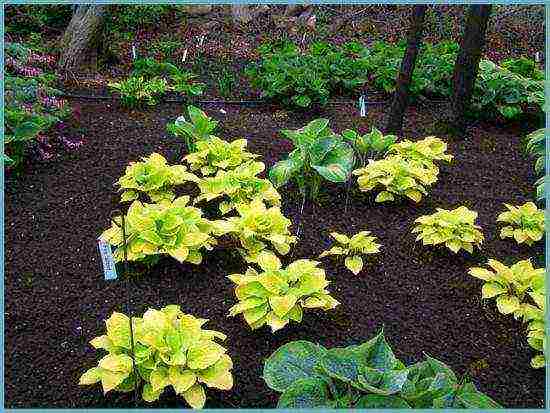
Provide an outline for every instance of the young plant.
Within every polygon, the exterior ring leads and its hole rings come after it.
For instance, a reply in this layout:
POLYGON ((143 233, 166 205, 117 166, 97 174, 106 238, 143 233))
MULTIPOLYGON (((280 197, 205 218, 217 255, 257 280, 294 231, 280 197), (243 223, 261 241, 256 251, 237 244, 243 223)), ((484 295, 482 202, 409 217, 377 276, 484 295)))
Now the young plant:
POLYGON ((319 258, 332 255, 345 257, 345 265, 350 271, 356 275, 363 269, 363 260, 361 255, 372 254, 378 253, 381 245, 376 243, 376 237, 370 235, 370 231, 362 231, 350 237, 336 232, 329 233, 336 241, 338 245, 334 246, 320 254, 319 258))
MULTIPOLYGON (((143 204, 137 200, 132 203, 126 217, 127 255, 128 261, 138 261, 162 254, 168 254, 180 262, 188 262, 199 265, 202 260, 202 249, 211 250, 217 241, 211 237, 212 226, 211 222, 202 217, 202 210, 187 205, 189 201, 189 196, 181 196, 172 202, 164 201, 159 204, 143 204)), ((120 217, 115 219, 112 226, 101 235, 102 239, 118 248, 114 253, 115 261, 121 261, 124 257, 124 243, 120 217)))
POLYGON ((176 137, 183 138, 185 141, 188 153, 192 153, 197 151, 197 142, 202 141, 209 140, 218 123, 219 122, 207 116, 205 112, 191 105, 187 107, 189 119, 188 121, 183 115, 177 118, 175 122, 167 124, 167 130, 175 135, 176 137))
POLYGON ((231 142, 226 141, 212 135, 208 140, 201 140, 196 143, 196 150, 188 155, 184 159, 190 164, 190 168, 193 172, 199 170, 203 176, 213 175, 219 170, 224 170, 233 169, 250 160, 256 159, 259 155, 250 153, 246 149, 247 143, 247 139, 238 139, 231 142))
POLYGON ((240 204, 235 207, 239 216, 211 222, 214 226, 214 235, 220 235, 229 234, 239 239, 242 248, 241 253, 248 262, 256 262, 260 253, 268 247, 268 242, 280 255, 286 255, 290 250, 290 246, 297 242, 297 238, 291 235, 289 228, 292 222, 282 214, 280 208, 276 206, 267 208, 260 199, 255 199, 247 204, 240 204))
POLYGON ((546 333, 545 324, 546 320, 545 305, 545 295, 544 288, 539 291, 533 291, 528 293, 535 305, 523 303, 523 320, 528 323, 528 328, 527 339, 528 343, 532 348, 541 353, 532 358, 530 363, 533 368, 544 368, 546 364, 545 358, 546 350, 546 333))
POLYGON ((342 137, 351 144, 355 151, 355 153, 360 162, 360 166, 365 167, 367 159, 376 158, 385 154, 393 143, 394 144, 397 138, 395 135, 388 135, 384 136, 377 128, 373 127, 370 133, 361 136, 360 134, 353 130, 344 130, 342 133, 342 137))
POLYGON ((536 157, 535 166, 535 172, 540 178, 535 182, 536 188, 537 200, 541 201, 545 199, 545 190, 544 186, 545 174, 545 162, 546 150, 545 146, 546 142, 546 138, 545 129, 539 129, 526 136, 526 151, 527 153, 536 157))
POLYGON ((296 148, 289 154, 287 159, 278 162, 269 170, 269 177, 276 189, 285 185, 291 180, 295 181, 304 197, 308 196, 312 199, 316 199, 320 189, 322 179, 337 183, 344 183, 349 179, 355 160, 353 150, 340 136, 336 135, 328 126, 329 121, 325 119, 316 119, 299 130, 281 130, 282 135, 291 140, 296 148))
POLYGON ((219 205, 219 209, 222 215, 224 215, 233 210, 240 204, 247 204, 256 199, 258 199, 270 206, 279 206, 281 197, 269 180, 257 177, 264 170, 265 166, 262 162, 249 162, 227 171, 221 170, 213 177, 208 177, 201 180, 199 186, 201 193, 195 200, 195 204, 202 201, 209 201, 218 198, 223 198, 219 205))
POLYGON ((504 205, 508 210, 498 215, 497 222, 503 222, 509 224, 501 229, 500 236, 502 238, 510 237, 515 239, 518 244, 525 243, 530 246, 535 242, 541 240, 545 231, 544 223, 545 219, 543 210, 539 210, 533 202, 528 202, 519 206, 513 206, 505 203, 504 205))
POLYGON ((389 154, 394 155, 398 155, 407 160, 418 161, 428 167, 433 167, 435 161, 442 160, 448 162, 452 161, 453 156, 445 153, 447 149, 447 144, 441 139, 434 137, 427 137, 419 141, 414 142, 409 140, 404 140, 398 143, 391 145, 389 149, 389 154))
POLYGON ((157 104, 160 97, 164 95, 168 89, 167 81, 158 77, 147 80, 142 77, 131 77, 120 82, 109 83, 109 88, 119 93, 122 104, 126 107, 131 108, 135 108, 145 104, 149 106, 153 106, 157 104))
POLYGON ((160 202, 166 200, 171 202, 175 197, 174 186, 189 182, 199 183, 200 179, 193 174, 187 171, 186 167, 182 165, 176 165, 172 166, 168 165, 166 159, 161 155, 156 152, 147 157, 143 157, 141 162, 131 162, 127 167, 125 173, 116 183, 123 192, 121 196, 121 202, 126 202, 138 199, 140 192, 144 193, 150 198, 152 202, 160 202))
POLYGON ((263 378, 269 388, 281 393, 276 407, 291 409, 320 408, 389 408, 393 409, 412 408, 420 409, 433 408, 497 408, 501 407, 489 397, 477 390, 474 384, 463 379, 459 380, 449 366, 427 355, 425 360, 409 366, 397 359, 381 331, 377 336, 362 344, 339 348, 327 349, 320 345, 305 341, 296 341, 285 344, 273 353, 264 363, 263 378))
POLYGON ((478 213, 463 206, 461 206, 453 210, 447 210, 439 208, 434 214, 422 216, 415 220, 416 225, 412 233, 419 233, 416 238, 417 241, 422 240, 423 245, 434 245, 443 244, 453 252, 457 253, 461 248, 473 254, 473 246, 480 248, 484 237, 478 225, 474 224, 477 217, 478 213))
POLYGON ((233 388, 232 362, 225 349, 216 340, 225 340, 226 336, 218 331, 201 329, 207 320, 183 313, 178 305, 168 305, 160 310, 148 309, 142 317, 131 317, 132 329, 130 329, 130 318, 121 313, 115 312, 106 321, 106 334, 93 339, 89 343, 96 349, 105 351, 107 354, 100 359, 97 366, 86 371, 80 378, 79 385, 92 385, 100 382, 105 393, 111 391, 130 392, 140 387, 143 400, 150 402, 157 401, 167 387, 172 386, 175 393, 182 396, 191 407, 199 409, 204 406, 206 398, 205 387, 227 390, 233 388))
POLYGON ((418 161, 404 159, 399 156, 390 156, 377 161, 369 160, 367 166, 353 171, 353 174, 358 176, 357 182, 361 191, 366 192, 382 188, 382 191, 376 196, 375 201, 380 202, 392 201, 399 197, 406 197, 418 203, 427 192, 425 187, 434 184, 437 180, 437 176, 439 171, 437 167, 429 167, 418 161))
POLYGON ((227 277, 236 285, 235 293, 239 302, 230 309, 229 316, 234 316, 242 313, 246 322, 253 330, 266 325, 270 326, 273 332, 283 328, 291 321, 302 322, 303 308, 320 308, 327 310, 335 308, 339 303, 332 297, 326 288, 330 282, 326 280, 324 269, 318 267, 319 263, 311 260, 303 259, 292 262, 286 268, 282 268, 280 260, 272 252, 264 251, 258 255, 257 262, 263 272, 258 273, 254 268, 248 268, 245 274, 233 274, 227 277))

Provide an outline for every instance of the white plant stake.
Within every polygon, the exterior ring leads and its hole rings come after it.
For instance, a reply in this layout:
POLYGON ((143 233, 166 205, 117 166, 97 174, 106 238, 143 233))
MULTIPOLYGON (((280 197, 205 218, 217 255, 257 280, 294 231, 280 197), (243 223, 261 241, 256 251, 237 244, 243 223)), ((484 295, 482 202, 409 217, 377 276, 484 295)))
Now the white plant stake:
POLYGON ((541 53, 537 52, 535 54, 535 61, 536 63, 540 63, 540 54, 541 53))
POLYGON ((360 117, 365 117, 366 115, 366 107, 365 98, 362 94, 359 99, 360 115, 360 117))
POLYGON ((205 38, 205 34, 203 34, 199 39, 199 46, 202 47, 204 43, 205 38))
POLYGON ((133 44, 132 47, 132 54, 133 60, 136 60, 137 54, 135 44, 133 44))
POLYGON ((188 49, 185 49, 183 53, 182 60, 182 62, 185 62, 187 57, 188 49))

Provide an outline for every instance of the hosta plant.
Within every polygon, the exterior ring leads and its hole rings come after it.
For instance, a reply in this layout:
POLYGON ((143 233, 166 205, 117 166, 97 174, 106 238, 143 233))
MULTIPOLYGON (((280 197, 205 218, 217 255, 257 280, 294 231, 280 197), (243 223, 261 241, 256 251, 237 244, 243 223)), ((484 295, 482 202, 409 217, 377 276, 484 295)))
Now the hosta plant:
POLYGON ((398 155, 407 160, 419 161, 425 165, 430 167, 437 161, 442 160, 448 162, 452 160, 453 156, 445 153, 447 149, 447 144, 441 139, 434 137, 427 137, 419 141, 404 140, 398 143, 391 145, 389 149, 389 153, 398 155))
POLYGON ((370 231, 362 231, 350 237, 346 235, 335 232, 330 233, 331 237, 335 239, 338 245, 332 247, 328 250, 324 251, 320 254, 319 258, 332 255, 345 257, 345 265, 350 271, 356 275, 363 269, 363 260, 362 255, 378 253, 381 245, 377 243, 376 237, 370 235, 370 231))
POLYGON ((207 116, 205 112, 196 107, 189 105, 187 109, 188 113, 188 119, 183 115, 179 116, 176 121, 167 125, 167 130, 177 137, 184 139, 188 153, 194 153, 197 149, 197 142, 202 141, 209 140, 216 127, 219 122, 207 116))
POLYGON ((209 140, 198 141, 196 144, 196 151, 191 153, 184 158, 189 163, 191 171, 200 171, 203 176, 213 175, 219 170, 226 170, 235 168, 241 164, 260 156, 246 151, 247 139, 238 139, 232 142, 228 142, 212 135, 209 140))
POLYGON ((157 105, 159 98, 165 94, 169 88, 166 80, 159 78, 153 78, 148 80, 142 77, 134 76, 119 82, 115 82, 108 84, 109 88, 119 93, 122 104, 129 108, 134 108, 144 104, 151 106, 157 105))
POLYGON ((372 160, 364 167, 353 171, 353 174, 358 176, 357 182, 361 191, 366 192, 381 189, 374 201, 381 202, 392 201, 400 197, 406 197, 416 202, 420 202, 423 196, 427 194, 426 187, 434 184, 437 180, 438 168, 429 167, 419 161, 409 160, 403 158, 399 156, 389 156, 385 158, 377 161, 372 160))
POLYGON ((329 121, 325 119, 315 119, 299 130, 282 130, 282 134, 293 142, 295 149, 289 154, 287 159, 278 162, 269 170, 269 178, 277 189, 285 185, 291 180, 295 181, 303 195, 316 200, 323 179, 336 183, 343 183, 349 179, 355 159, 352 147, 339 136, 335 134, 328 126, 329 121))
POLYGON ((545 366, 546 335, 545 330, 545 270, 541 268, 534 268, 529 259, 517 262, 509 267, 494 259, 489 259, 487 265, 491 268, 471 267, 468 274, 484 281, 482 289, 482 299, 495 299, 498 310, 503 314, 513 314, 514 318, 523 320, 527 324, 527 340, 530 346, 536 350, 543 353, 536 356, 530 361, 533 368, 541 368, 545 366))
POLYGON ((247 204, 256 199, 262 200, 269 206, 279 206, 281 197, 270 181, 256 176, 265 170, 265 165, 261 162, 249 162, 227 171, 219 170, 215 176, 202 179, 199 183, 199 187, 201 194, 195 200, 195 204, 204 201, 210 201, 214 199, 222 198, 218 208, 223 216, 233 210, 240 204, 247 204))
POLYGON ((544 189, 545 172, 546 140, 546 131, 544 128, 535 131, 526 136, 526 152, 531 155, 536 157, 534 169, 536 174, 541 177, 535 182, 536 188, 537 200, 541 201, 545 199, 545 187, 544 189))
POLYGON ((531 201, 519 206, 513 206, 508 204, 504 204, 508 210, 498 215, 497 221, 509 224, 501 229, 500 237, 505 238, 509 237, 514 238, 520 244, 524 242, 528 245, 531 245, 535 242, 541 240, 544 234, 545 229, 544 224, 544 211, 538 209, 536 205, 531 201))
POLYGON ((411 233, 418 233, 416 240, 422 240, 423 245, 434 245, 443 244, 453 252, 456 253, 462 248, 472 254, 474 246, 480 248, 484 237, 480 227, 474 223, 477 218, 478 213, 463 206, 452 210, 448 210, 437 208, 435 213, 419 217, 415 221, 416 225, 411 233))
POLYGON ((214 228, 214 235, 221 235, 228 234, 235 237, 239 240, 242 247, 240 251, 246 260, 250 262, 254 262, 258 259, 259 253, 271 246, 281 255, 286 255, 290 250, 291 245, 297 242, 297 238, 290 233, 291 221, 283 215, 278 206, 268 207, 258 198, 249 203, 236 205, 236 209, 238 216, 228 218, 224 220, 212 221, 214 228))
MULTIPOLYGON (((200 264, 202 260, 202 249, 211 250, 216 241, 211 235, 213 228, 211 222, 202 217, 202 210, 188 205, 189 196, 181 196, 172 202, 164 201, 159 204, 145 204, 136 200, 130 206, 125 220, 127 241, 127 257, 129 261, 145 260, 149 257, 164 254, 170 255, 180 262, 189 262, 195 264, 200 264)), ((116 217, 112 226, 101 235, 102 239, 118 248, 114 253, 115 261, 121 261, 124 257, 123 236, 120 217, 116 217)))
POLYGON ((425 360, 409 366, 397 359, 381 331, 377 336, 362 344, 339 348, 328 348, 306 341, 296 341, 285 344, 273 353, 264 363, 263 378, 270 388, 281 393, 277 407, 290 409, 313 408, 415 408, 419 409, 432 408, 500 408, 498 404, 490 398, 477 390, 474 384, 464 379, 459 379, 449 366, 427 355, 425 360))
POLYGON ((324 269, 318 267, 318 262, 306 259, 296 260, 283 269, 279 259, 272 252, 264 251, 258 255, 257 263, 261 269, 261 273, 252 268, 248 268, 245 274, 233 274, 227 277, 236 285, 235 293, 239 302, 230 309, 229 315, 234 316, 242 313, 245 320, 252 329, 256 329, 266 325, 270 326, 273 332, 285 327, 290 321, 301 322, 304 308, 320 308, 326 310, 332 309, 339 304, 330 294, 326 288, 330 282, 326 280, 324 269))
POLYGON ((143 157, 140 162, 131 162, 127 167, 125 173, 116 183, 122 192, 121 199, 121 203, 138 199, 140 192, 144 193, 154 202, 159 202, 163 200, 171 201, 175 198, 174 187, 185 182, 193 182, 197 183, 201 180, 192 173, 188 172, 186 167, 182 165, 177 165, 171 166, 167 164, 167 160, 161 155, 156 152, 147 157, 143 157))
POLYGON ((397 138, 395 135, 383 135, 377 128, 373 127, 370 133, 362 135, 353 130, 346 129, 342 133, 342 137, 351 144, 359 161, 360 165, 364 167, 366 164, 366 160, 384 155, 395 142, 397 138))
POLYGON ((207 387, 224 390, 229 390, 233 387, 232 362, 225 349, 215 341, 225 340, 226 336, 218 331, 201 329, 207 320, 183 313, 178 305, 169 305, 159 310, 149 309, 140 317, 131 317, 133 341, 131 335, 130 318, 121 313, 115 312, 106 321, 106 334, 97 337, 89 342, 93 347, 107 352, 99 361, 97 366, 86 371, 80 378, 79 385, 90 385, 101 383, 104 393, 111 391, 130 392, 137 388, 141 390, 142 398, 147 402, 155 402, 170 385, 177 395, 181 395, 191 407, 200 409, 205 405, 207 387))

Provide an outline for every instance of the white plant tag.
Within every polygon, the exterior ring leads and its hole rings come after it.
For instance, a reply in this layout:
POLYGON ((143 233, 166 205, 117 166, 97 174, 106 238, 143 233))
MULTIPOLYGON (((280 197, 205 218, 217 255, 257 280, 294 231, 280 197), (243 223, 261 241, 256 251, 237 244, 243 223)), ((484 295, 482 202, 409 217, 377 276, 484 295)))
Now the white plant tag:
POLYGON ((98 240, 98 246, 100 253, 103 265, 104 274, 105 280, 112 280, 117 278, 116 268, 113 256, 112 254, 111 245, 106 242, 100 238, 98 240))
POLYGON ((366 115, 366 109, 365 98, 362 94, 359 99, 360 115, 360 117, 365 117, 366 115))
POLYGON ((185 62, 187 57, 188 49, 185 49, 183 53, 182 60, 182 62, 185 62))
POLYGON ((133 60, 136 60, 137 56, 136 48, 135 45, 132 45, 132 52, 133 60))

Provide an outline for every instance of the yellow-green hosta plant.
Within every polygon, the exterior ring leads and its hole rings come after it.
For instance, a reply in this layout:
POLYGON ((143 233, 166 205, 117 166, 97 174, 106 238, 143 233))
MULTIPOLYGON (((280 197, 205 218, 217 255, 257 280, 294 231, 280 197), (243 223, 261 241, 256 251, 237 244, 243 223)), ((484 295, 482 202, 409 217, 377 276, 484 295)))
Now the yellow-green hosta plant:
POLYGON ((422 216, 415 220, 416 225, 411 233, 418 233, 416 240, 422 240, 423 245, 434 245, 443 244, 453 252, 456 253, 462 248, 472 254, 474 246, 480 247, 484 237, 482 232, 480 231, 481 227, 475 224, 478 213, 463 206, 461 206, 453 210, 448 210, 437 208, 434 214, 422 216))
POLYGON ((248 268, 245 274, 232 274, 227 277, 236 285, 235 293, 239 302, 230 309, 229 316, 234 316, 242 313, 246 322, 253 330, 266 325, 270 326, 273 332, 285 327, 290 321, 301 322, 304 308, 320 308, 326 310, 334 309, 340 303, 332 297, 326 288, 330 282, 326 280, 325 271, 318 267, 319 262, 306 259, 301 259, 293 262, 283 269, 280 260, 272 252, 264 251, 258 255, 257 262, 262 271, 258 272, 252 268, 248 268))
POLYGON ((502 238, 510 237, 515 239, 518 244, 525 243, 530 246, 535 242, 541 240, 544 233, 544 211, 539 209, 532 201, 519 206, 513 206, 505 203, 504 205, 508 210, 498 215, 497 222, 503 222, 509 224, 501 229, 500 236, 502 238))
POLYGON ((389 149, 389 154, 395 154, 407 159, 418 161, 430 167, 437 161, 441 160, 449 162, 453 159, 453 156, 445 153, 447 149, 447 144, 441 139, 434 137, 427 137, 418 141, 404 140, 398 143, 393 144, 389 149))
MULTIPOLYGON (((200 264, 202 260, 201 249, 211 250, 217 241, 210 235, 213 228, 211 222, 202 217, 202 210, 188 205, 189 199, 188 195, 177 198, 173 202, 165 201, 159 204, 145 204, 135 200, 131 205, 126 216, 127 256, 129 261, 143 260, 151 256, 166 254, 171 256, 180 262, 186 261, 195 264, 200 264)), ((121 261, 123 257, 123 237, 120 217, 117 217, 111 228, 102 233, 101 238, 110 244, 118 247, 114 253, 115 261, 121 261)))
POLYGON ((397 197, 406 197, 416 202, 420 202, 423 195, 427 194, 426 187, 434 184, 437 180, 438 168, 428 167, 422 163, 417 161, 405 159, 399 156, 390 156, 380 160, 369 160, 367 166, 353 171, 353 174, 358 176, 358 184, 361 191, 365 192, 381 189, 375 200, 377 202, 393 201, 397 197))
POLYGON ((265 165, 261 162, 248 162, 239 166, 234 169, 227 171, 219 170, 215 176, 202 179, 199 183, 199 187, 201 194, 196 198, 194 202, 209 201, 219 198, 223 198, 219 205, 219 209, 222 216, 235 209, 238 204, 246 204, 255 199, 259 199, 265 202, 269 206, 280 205, 280 195, 269 180, 257 176, 264 171, 265 165))
POLYGON ((345 257, 345 265, 350 271, 356 275, 363 269, 363 262, 362 255, 378 253, 381 245, 375 242, 377 241, 376 237, 370 235, 370 231, 362 231, 350 237, 349 236, 335 232, 329 234, 336 240, 337 244, 319 255, 319 258, 332 255, 345 257))
POLYGON ((278 206, 268 207, 259 199, 256 199, 247 204, 240 204, 236 206, 238 216, 212 222, 214 226, 213 234, 218 235, 229 234, 238 238, 242 247, 241 253, 248 262, 254 262, 258 259, 258 254, 270 246, 274 248, 280 255, 286 255, 290 250, 291 245, 297 242, 297 238, 291 234, 289 228, 291 224, 290 220, 284 216, 278 206))
POLYGON ((138 199, 140 191, 144 193, 154 202, 159 202, 165 200, 171 201, 175 198, 175 194, 173 190, 174 186, 182 184, 186 182, 193 182, 197 183, 201 180, 192 173, 188 172, 186 167, 182 165, 176 165, 172 166, 168 165, 167 161, 161 154, 154 153, 149 156, 145 157, 139 162, 131 162, 126 168, 125 175, 120 178, 116 183, 122 192, 121 199, 121 203, 138 199))
POLYGON ((209 140, 205 140, 196 142, 196 151, 191 153, 184 158, 189 163, 191 171, 200 171, 203 176, 213 175, 219 170, 226 170, 231 169, 260 156, 246 151, 247 139, 238 139, 232 142, 228 142, 212 135, 209 140))
POLYGON ((193 408, 203 408, 206 398, 205 387, 227 390, 233 388, 232 362, 225 349, 215 340, 225 340, 226 336, 218 331, 201 329, 208 320, 183 313, 178 305, 169 305, 159 310, 149 309, 140 317, 132 317, 133 345, 131 337, 130 318, 121 313, 115 312, 106 321, 106 334, 93 339, 89 343, 98 350, 104 350, 107 354, 100 359, 98 365, 86 371, 80 378, 79 385, 90 385, 101 383, 104 393, 111 391, 130 392, 138 386, 145 401, 150 402, 156 401, 169 385, 193 408))
POLYGON ((532 348, 541 353, 532 358, 531 365, 534 368, 541 368, 545 367, 546 344, 546 335, 545 322, 546 318, 545 309, 545 303, 546 299, 544 289, 541 291, 534 291, 528 293, 535 305, 527 304, 523 304, 523 309, 522 313, 524 321, 528 322, 527 333, 527 339, 528 343, 532 348))

